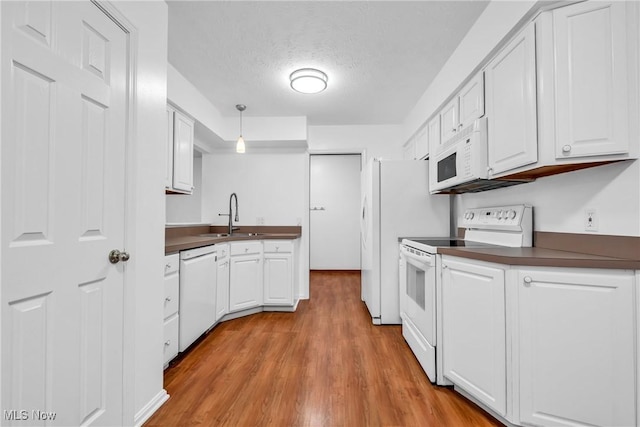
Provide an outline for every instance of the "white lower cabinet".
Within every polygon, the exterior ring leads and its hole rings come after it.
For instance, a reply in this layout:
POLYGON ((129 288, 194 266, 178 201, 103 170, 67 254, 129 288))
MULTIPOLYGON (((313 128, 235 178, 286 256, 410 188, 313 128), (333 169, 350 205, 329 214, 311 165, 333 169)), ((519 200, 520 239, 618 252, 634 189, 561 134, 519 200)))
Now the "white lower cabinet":
POLYGON ((636 378, 639 363, 636 348, 637 325, 636 298, 637 274, 630 270, 509 266, 444 255, 442 259, 442 336, 444 374, 457 388, 511 424, 530 426, 635 426, 638 397, 636 378))
POLYGON ((264 305, 293 305, 294 301, 294 275, 293 242, 289 241, 264 241, 264 305))
POLYGON ((443 256, 442 277, 443 333, 444 359, 444 374, 448 379, 500 415, 506 416, 506 343, 505 298, 505 271, 497 265, 443 256))
POLYGON ((216 312, 215 319, 216 322, 220 320, 223 316, 229 312, 229 294, 230 272, 229 244, 221 244, 218 249, 217 278, 216 312))
POLYGON ((164 323, 163 360, 165 367, 178 353, 179 325, 179 254, 165 256, 164 296, 164 323))
POLYGON ((518 338, 520 417, 522 424, 545 426, 628 426, 636 425, 634 375, 636 364, 634 357, 634 275, 632 271, 545 268, 541 269, 521 269, 518 273, 518 338))
POLYGON ((253 242, 232 242, 230 245, 230 275, 229 298, 229 311, 232 312, 245 309, 257 307, 263 304, 263 265, 262 242, 253 242))

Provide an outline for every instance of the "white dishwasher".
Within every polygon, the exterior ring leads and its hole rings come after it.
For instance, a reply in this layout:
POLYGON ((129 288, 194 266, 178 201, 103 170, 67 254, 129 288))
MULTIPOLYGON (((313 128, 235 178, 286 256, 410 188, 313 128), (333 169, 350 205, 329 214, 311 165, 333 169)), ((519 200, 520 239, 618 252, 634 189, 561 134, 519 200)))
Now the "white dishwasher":
POLYGON ((215 323, 216 305, 217 263, 217 256, 215 244, 190 250, 180 252, 180 306, 179 311, 180 315, 179 330, 179 350, 183 351, 186 349, 215 323))

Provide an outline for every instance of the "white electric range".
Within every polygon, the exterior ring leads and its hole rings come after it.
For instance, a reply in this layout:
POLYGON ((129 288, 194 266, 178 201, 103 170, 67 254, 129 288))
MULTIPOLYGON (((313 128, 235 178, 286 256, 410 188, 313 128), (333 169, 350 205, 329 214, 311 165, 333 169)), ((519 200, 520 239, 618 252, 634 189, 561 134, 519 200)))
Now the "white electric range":
POLYGON ((455 247, 474 248, 488 248, 497 246, 518 247, 532 247, 533 235, 533 220, 532 207, 527 205, 511 205, 495 207, 466 209, 459 225, 466 230, 464 238, 450 237, 405 238, 401 240, 399 267, 400 311, 403 335, 431 382, 443 385, 447 385, 442 370, 443 347, 438 344, 442 335, 442 306, 440 298, 442 294, 441 269, 441 256, 438 249, 455 247))

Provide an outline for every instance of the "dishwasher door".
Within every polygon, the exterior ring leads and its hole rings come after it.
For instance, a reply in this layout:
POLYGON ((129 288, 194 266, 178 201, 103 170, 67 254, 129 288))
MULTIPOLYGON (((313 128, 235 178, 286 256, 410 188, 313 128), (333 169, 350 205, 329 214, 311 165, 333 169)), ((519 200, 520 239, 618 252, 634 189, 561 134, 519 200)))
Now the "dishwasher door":
POLYGON ((179 350, 183 351, 186 349, 215 323, 217 272, 217 255, 215 245, 180 252, 180 288, 179 321, 179 350))

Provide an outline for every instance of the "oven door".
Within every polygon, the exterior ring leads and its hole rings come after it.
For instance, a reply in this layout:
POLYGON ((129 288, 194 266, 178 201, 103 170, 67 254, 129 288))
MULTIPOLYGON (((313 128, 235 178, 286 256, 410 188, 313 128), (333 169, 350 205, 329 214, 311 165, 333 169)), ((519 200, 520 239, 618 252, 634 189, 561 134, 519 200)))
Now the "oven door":
POLYGON ((412 250, 401 244, 400 251, 401 255, 400 264, 401 316, 403 320, 403 335, 425 371, 432 382, 436 381, 435 370, 436 324, 436 300, 435 296, 436 290, 435 282, 436 278, 435 256, 412 250))

